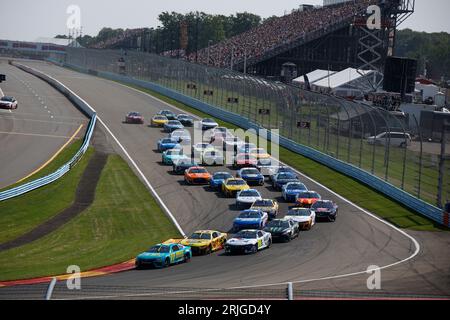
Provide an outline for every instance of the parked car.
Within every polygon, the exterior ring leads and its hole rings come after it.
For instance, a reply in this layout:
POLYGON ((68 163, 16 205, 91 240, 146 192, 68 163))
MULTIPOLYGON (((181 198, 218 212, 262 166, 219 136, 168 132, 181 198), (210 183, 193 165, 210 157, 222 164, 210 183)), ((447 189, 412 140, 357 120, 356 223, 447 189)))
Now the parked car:
POLYGON ((374 145, 372 144, 387 146, 385 145, 390 145, 399 147, 403 147, 403 148, 411 145, 411 141, 412 141, 411 137, 409 133, 397 132, 384 132, 374 136, 368 137, 366 142, 372 145, 374 145))

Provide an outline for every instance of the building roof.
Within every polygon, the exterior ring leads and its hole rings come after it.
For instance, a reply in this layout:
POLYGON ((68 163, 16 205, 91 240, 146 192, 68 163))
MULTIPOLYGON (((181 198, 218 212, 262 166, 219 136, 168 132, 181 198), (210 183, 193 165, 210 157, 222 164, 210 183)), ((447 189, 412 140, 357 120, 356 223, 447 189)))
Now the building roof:
MULTIPOLYGON (((318 81, 336 73, 337 73, 337 71, 327 70, 317 69, 307 74, 310 84, 312 84, 318 81)), ((304 83, 305 82, 304 77, 303 75, 293 80, 293 82, 302 83, 304 83)))
POLYGON ((75 43, 79 44, 78 43, 76 40, 70 39, 51 38, 48 37, 40 37, 36 39, 35 42, 41 43, 52 44, 62 46, 68 46, 71 44, 75 43))
POLYGON ((359 70, 352 68, 348 68, 344 70, 333 74, 324 78, 313 83, 315 86, 334 89, 338 87, 342 86, 348 83, 362 78, 373 72, 373 70, 359 70))

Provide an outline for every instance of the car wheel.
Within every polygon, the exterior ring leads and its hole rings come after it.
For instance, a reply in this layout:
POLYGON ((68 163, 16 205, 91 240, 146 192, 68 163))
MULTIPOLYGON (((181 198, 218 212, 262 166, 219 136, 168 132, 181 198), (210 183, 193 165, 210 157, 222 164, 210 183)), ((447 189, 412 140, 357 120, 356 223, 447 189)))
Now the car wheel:
POLYGON ((170 265, 170 259, 168 258, 166 258, 164 263, 164 267, 169 267, 170 265))
POLYGON ((184 257, 184 262, 190 262, 191 257, 189 253, 186 253, 184 257))
POLYGON ((261 180, 259 183, 260 186, 263 186, 264 184, 264 180, 261 180))
POLYGON ((138 270, 142 269, 142 264, 138 261, 136 261, 135 268, 138 270))
POLYGON ((255 252, 256 254, 258 250, 258 246, 256 243, 252 248, 251 252, 254 254, 255 252))
POLYGON ((334 217, 330 216, 329 219, 330 222, 335 222, 336 220, 336 216, 332 216, 334 217))
POLYGON ((211 245, 207 248, 206 253, 207 255, 211 254, 213 250, 212 247, 212 245, 211 245))
POLYGON ((272 239, 270 238, 269 238, 267 246, 267 248, 271 248, 270 247, 272 243, 272 239))

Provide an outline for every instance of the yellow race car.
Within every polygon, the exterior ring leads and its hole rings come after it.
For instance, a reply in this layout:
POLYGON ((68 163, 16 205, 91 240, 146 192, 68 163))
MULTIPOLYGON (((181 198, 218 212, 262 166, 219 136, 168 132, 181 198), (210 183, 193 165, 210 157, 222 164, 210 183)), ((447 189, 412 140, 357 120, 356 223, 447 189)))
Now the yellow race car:
POLYGON ((198 230, 193 233, 190 237, 183 239, 170 239, 164 243, 181 243, 182 245, 191 247, 193 255, 198 255, 209 254, 212 252, 220 250, 224 248, 224 245, 227 239, 227 234, 214 230, 198 230))
POLYGON ((163 115, 155 115, 151 120, 151 126, 154 127, 163 127, 165 123, 167 123, 169 121, 167 117, 163 115))
POLYGON ((277 201, 276 200, 268 199, 260 199, 262 200, 258 200, 253 203, 250 209, 253 210, 260 210, 267 213, 270 220, 271 219, 275 219, 278 214, 279 210, 279 205, 277 201))
POLYGON ((227 197, 235 197, 238 192, 244 190, 250 189, 250 188, 244 179, 238 178, 230 178, 226 180, 225 180, 222 185, 222 190, 223 194, 227 197))

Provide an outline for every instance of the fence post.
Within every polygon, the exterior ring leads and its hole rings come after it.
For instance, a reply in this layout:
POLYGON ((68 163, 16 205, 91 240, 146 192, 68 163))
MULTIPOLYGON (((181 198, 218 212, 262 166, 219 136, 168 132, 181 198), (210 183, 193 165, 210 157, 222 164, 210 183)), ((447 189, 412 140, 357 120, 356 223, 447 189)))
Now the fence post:
POLYGON ((293 286, 292 282, 289 282, 287 286, 287 296, 288 300, 292 300, 294 299, 293 294, 293 286))
POLYGON ((53 277, 47 289, 46 293, 45 300, 51 300, 52 294, 57 281, 56 277, 53 277))

